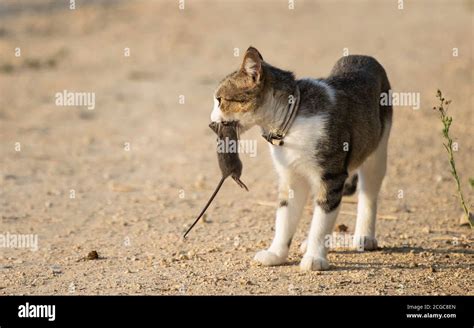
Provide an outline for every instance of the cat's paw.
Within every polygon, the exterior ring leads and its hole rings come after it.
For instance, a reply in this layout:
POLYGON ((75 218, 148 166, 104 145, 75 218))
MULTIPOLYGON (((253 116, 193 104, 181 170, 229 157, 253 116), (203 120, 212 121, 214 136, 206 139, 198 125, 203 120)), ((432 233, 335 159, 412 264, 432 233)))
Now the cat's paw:
POLYGON ((300 263, 300 269, 303 271, 321 271, 329 269, 330 266, 328 261, 326 259, 319 257, 309 256, 311 255, 305 255, 302 259, 300 263))
POLYGON ((308 240, 306 238, 301 244, 299 249, 300 253, 300 254, 304 254, 306 253, 308 240))
POLYGON ((359 236, 355 235, 353 241, 353 246, 356 250, 361 251, 368 251, 377 250, 378 248, 378 244, 376 238, 371 237, 367 236, 359 236))
POLYGON ((286 256, 280 256, 275 253, 268 250, 264 250, 260 251, 255 255, 254 260, 265 266, 274 266, 283 264, 286 260, 286 256))

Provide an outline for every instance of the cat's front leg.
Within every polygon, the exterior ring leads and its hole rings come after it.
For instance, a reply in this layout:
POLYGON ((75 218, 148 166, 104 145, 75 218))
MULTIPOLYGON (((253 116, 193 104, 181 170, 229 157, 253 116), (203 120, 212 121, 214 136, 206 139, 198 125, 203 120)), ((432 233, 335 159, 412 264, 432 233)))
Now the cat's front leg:
POLYGON ((309 190, 309 186, 306 180, 298 175, 286 173, 280 174, 279 191, 279 200, 276 215, 275 235, 273 241, 268 249, 260 251, 255 256, 255 260, 263 265, 270 266, 284 264, 287 258, 290 245, 305 204, 309 190))
POLYGON ((306 247, 306 251, 301 261, 300 266, 301 270, 316 270, 314 271, 326 270, 330 267, 327 258, 328 246, 327 238, 330 236, 340 208, 344 183, 347 177, 347 172, 339 173, 324 173, 321 178, 319 192, 316 199, 316 203, 306 247))

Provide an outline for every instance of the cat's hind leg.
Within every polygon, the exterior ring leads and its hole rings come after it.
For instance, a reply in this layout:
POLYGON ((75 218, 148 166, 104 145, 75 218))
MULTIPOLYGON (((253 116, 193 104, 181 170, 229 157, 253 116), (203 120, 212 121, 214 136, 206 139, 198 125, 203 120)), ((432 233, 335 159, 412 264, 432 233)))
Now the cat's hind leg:
POLYGON ((360 251, 367 250, 375 250, 378 246, 375 236, 375 228, 377 208, 377 198, 386 172, 387 156, 387 147, 390 128, 387 124, 383 135, 377 148, 364 162, 358 170, 358 190, 359 188, 356 226, 354 236, 353 246, 360 251))

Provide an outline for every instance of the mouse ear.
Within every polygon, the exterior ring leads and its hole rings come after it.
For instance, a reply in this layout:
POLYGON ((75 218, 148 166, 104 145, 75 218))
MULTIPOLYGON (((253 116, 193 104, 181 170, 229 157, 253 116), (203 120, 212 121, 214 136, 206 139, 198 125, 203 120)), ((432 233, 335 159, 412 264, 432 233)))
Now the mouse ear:
POLYGON ((211 122, 209 125, 210 128, 217 134, 218 134, 218 125, 220 125, 216 122, 211 122))

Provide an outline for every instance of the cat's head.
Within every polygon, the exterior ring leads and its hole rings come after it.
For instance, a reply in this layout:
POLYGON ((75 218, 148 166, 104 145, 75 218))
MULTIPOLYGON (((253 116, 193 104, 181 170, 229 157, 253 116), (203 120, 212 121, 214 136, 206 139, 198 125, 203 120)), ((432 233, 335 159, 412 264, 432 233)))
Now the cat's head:
POLYGON ((238 121, 241 127, 248 128, 256 124, 255 117, 259 107, 263 104, 265 96, 265 87, 266 77, 263 58, 259 51, 253 47, 249 47, 245 53, 240 69, 230 74, 221 81, 216 89, 214 96, 214 107, 211 116, 211 121, 215 122, 232 121, 238 121))

